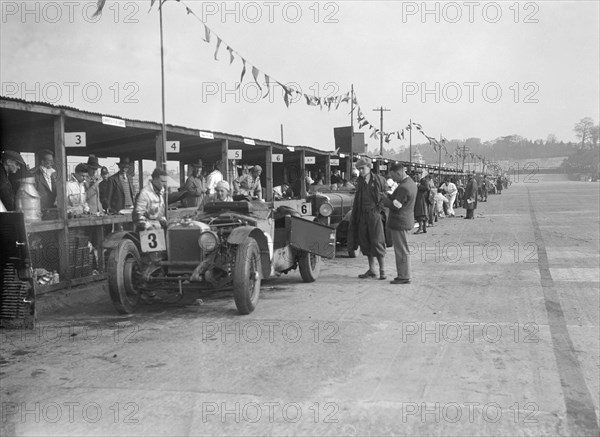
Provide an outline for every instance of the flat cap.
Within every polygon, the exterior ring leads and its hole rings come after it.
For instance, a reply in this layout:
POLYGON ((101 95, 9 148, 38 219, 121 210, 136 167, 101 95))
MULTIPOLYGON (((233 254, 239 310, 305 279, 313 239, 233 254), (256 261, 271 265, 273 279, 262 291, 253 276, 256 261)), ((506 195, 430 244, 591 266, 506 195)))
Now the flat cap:
POLYGON ((3 162, 6 159, 10 159, 16 162, 21 165, 25 166, 26 164, 23 158, 20 153, 13 151, 7 150, 2 153, 2 158, 3 162))

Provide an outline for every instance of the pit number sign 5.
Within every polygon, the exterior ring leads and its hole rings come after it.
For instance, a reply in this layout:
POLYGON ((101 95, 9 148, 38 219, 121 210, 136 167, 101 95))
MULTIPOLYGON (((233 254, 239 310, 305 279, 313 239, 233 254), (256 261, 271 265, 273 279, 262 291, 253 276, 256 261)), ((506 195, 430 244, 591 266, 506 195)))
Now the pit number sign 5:
POLYGON ((139 232, 140 240, 140 244, 142 252, 153 252, 162 251, 166 250, 166 247, 164 231, 162 229, 158 230, 148 230, 139 232))

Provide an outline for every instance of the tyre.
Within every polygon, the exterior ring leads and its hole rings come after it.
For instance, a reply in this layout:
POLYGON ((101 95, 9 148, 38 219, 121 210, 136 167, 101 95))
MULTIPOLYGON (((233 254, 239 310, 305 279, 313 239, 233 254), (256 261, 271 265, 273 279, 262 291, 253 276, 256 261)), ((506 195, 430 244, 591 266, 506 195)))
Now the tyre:
POLYGON ((299 268, 301 276, 304 282, 314 282, 319 277, 322 262, 320 256, 316 255, 306 252, 302 252, 300 256, 299 263, 299 268))
POLYGON ((253 312, 258 302, 259 298, 261 283, 261 263, 260 252, 258 244, 253 238, 247 238, 237 249, 235 263, 233 271, 233 289, 234 299, 238 312, 244 316, 253 312))
POLYGON ((121 241, 116 249, 112 250, 109 256, 107 265, 109 293, 112 301, 118 312, 122 314, 129 314, 133 313, 140 302, 140 293, 136 288, 136 279, 141 261, 139 252, 135 244, 131 240, 125 239, 121 241))

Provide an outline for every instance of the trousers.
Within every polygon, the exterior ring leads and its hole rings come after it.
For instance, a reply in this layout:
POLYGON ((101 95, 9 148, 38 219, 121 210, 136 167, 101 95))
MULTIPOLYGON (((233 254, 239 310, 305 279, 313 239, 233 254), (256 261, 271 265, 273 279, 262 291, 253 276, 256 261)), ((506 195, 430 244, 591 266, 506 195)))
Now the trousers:
POLYGON ((410 279, 411 275, 410 274, 411 269, 410 256, 408 244, 408 237, 409 231, 405 230, 391 230, 391 232, 395 257, 397 273, 397 277, 401 279, 410 279))

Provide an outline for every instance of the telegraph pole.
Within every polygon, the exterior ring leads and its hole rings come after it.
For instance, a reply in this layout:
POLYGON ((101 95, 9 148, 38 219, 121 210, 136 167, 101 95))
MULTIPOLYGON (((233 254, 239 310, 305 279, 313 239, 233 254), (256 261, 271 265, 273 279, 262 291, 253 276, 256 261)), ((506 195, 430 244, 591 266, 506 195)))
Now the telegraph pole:
POLYGON ((354 93, 353 84, 351 84, 351 107, 350 120, 351 118, 350 153, 349 158, 347 162, 346 169, 346 179, 350 181, 353 165, 353 158, 354 152, 353 154, 354 131, 354 123, 353 125, 354 117, 354 93))
POLYGON ((383 156, 383 113, 384 111, 388 112, 392 110, 388 109, 387 109, 382 107, 374 109, 372 110, 380 112, 380 156, 384 157, 383 156))
POLYGON ((466 143, 465 143, 462 148, 463 149, 462 158, 462 171, 464 174, 464 164, 466 152, 469 149, 466 147, 466 143))

